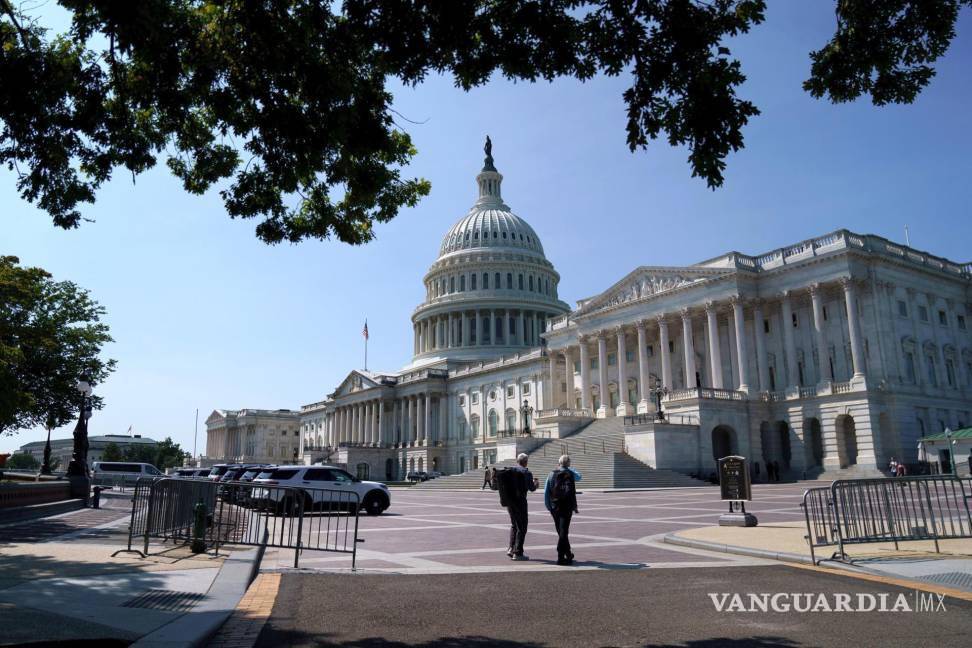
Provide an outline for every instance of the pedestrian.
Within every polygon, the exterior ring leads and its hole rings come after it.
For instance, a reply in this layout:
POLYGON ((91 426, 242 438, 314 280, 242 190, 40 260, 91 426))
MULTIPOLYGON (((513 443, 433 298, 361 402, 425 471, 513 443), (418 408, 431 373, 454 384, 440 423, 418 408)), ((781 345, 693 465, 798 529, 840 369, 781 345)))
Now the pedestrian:
POLYGON ((772 463, 773 469, 773 473, 774 481, 778 482, 780 481, 779 470, 779 464, 775 459, 772 463))
POLYGON ((507 509, 511 523, 508 549, 507 554, 512 560, 517 561, 530 560, 524 553, 524 544, 528 523, 527 493, 535 491, 538 486, 538 481, 527 468, 528 460, 528 454, 520 453, 517 457, 517 465, 503 472, 504 486, 501 487, 501 502, 507 509))
POLYGON ((906 476, 906 465, 902 462, 898 462, 896 468, 896 476, 901 477, 906 476))
POLYGON ((558 556, 557 565, 571 565, 574 559, 569 540, 569 528, 572 516, 577 511, 576 482, 581 481, 581 474, 569 466, 571 462, 569 455, 562 455, 558 461, 558 467, 548 475, 545 485, 544 494, 544 503, 547 509, 552 515, 558 536, 557 550, 558 556))
POLYGON ((898 463, 893 455, 890 460, 889 465, 890 476, 893 477, 897 476, 898 472, 898 463))
POLYGON ((490 468, 486 465, 484 476, 484 481, 481 487, 481 491, 491 486, 491 475, 490 468))

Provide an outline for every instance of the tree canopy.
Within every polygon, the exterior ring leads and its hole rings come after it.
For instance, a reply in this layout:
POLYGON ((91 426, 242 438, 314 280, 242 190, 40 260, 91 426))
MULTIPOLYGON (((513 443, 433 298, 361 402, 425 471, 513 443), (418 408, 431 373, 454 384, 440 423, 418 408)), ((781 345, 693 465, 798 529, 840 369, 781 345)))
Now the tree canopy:
POLYGON ((163 471, 168 468, 181 467, 186 454, 178 443, 173 442, 171 437, 167 437, 156 445, 147 444, 127 445, 123 453, 118 446, 115 446, 112 456, 118 455, 118 459, 108 459, 109 448, 114 444, 109 443, 106 447, 103 456, 103 460, 121 460, 148 463, 163 471))
MULTIPOLYGON (((744 146, 742 129, 759 109, 736 92, 746 78, 726 42, 764 21, 765 0, 381 0, 141 0, 59 0, 72 17, 68 32, 54 35, 31 11, 0 0, 0 87, 17 89, 0 95, 0 161, 16 171, 19 195, 49 213, 57 227, 74 228, 82 222, 81 205, 94 202, 99 187, 120 169, 134 178, 162 160, 190 193, 200 194, 217 185, 231 218, 260 218, 256 234, 267 243, 333 238, 357 245, 374 238, 374 224, 387 221, 430 191, 427 180, 401 176, 416 151, 409 136, 397 121, 388 79, 415 85, 432 73, 449 74, 463 91, 485 84, 495 76, 528 81, 629 74, 632 84, 625 92, 627 145, 633 152, 660 138, 687 148, 690 171, 713 188, 723 185, 727 156, 744 146)), ((839 103, 868 95, 876 105, 912 101, 934 76, 933 65, 949 47, 960 8, 972 0, 836 0, 837 27, 833 39, 812 54, 806 91, 839 103)))
MULTIPOLYGON (((115 360, 104 360, 99 356, 103 345, 111 341, 107 325, 99 321, 105 310, 81 288, 69 281, 55 282, 49 273, 39 268, 22 267, 16 257, 0 255, 0 434, 36 426, 58 427, 74 419, 80 408, 80 399, 76 384, 84 376, 92 386, 102 382, 114 368, 115 360)), ((92 407, 101 408, 101 400, 96 394, 92 400, 92 407)))

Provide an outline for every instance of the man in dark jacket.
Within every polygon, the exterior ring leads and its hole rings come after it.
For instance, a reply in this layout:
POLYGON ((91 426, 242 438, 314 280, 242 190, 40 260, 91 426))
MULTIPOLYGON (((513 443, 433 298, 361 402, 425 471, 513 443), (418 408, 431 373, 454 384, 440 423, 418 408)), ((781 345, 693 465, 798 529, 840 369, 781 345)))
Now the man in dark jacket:
POLYGON ((528 556, 524 555, 524 543, 528 522, 527 492, 534 492, 538 486, 538 481, 527 468, 528 455, 522 453, 517 456, 517 465, 510 469, 518 473, 521 480, 514 492, 508 494, 505 504, 511 521, 509 548, 507 553, 513 561, 529 560, 528 556))
POLYGON ((574 484, 581 480, 581 474, 570 467, 570 456, 562 455, 559 459, 557 469, 551 472, 546 481, 544 492, 544 504, 553 517, 558 536, 557 550, 558 554, 557 565, 571 565, 574 559, 569 540, 569 528, 572 516, 577 510, 576 490, 574 484))

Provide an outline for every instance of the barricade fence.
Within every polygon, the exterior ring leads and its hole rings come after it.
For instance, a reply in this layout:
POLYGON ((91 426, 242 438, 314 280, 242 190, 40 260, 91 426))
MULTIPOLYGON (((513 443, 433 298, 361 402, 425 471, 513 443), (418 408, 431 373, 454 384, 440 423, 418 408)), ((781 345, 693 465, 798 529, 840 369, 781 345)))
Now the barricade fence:
POLYGON ((222 482, 177 478, 139 479, 134 488, 128 546, 126 550, 147 555, 151 539, 187 544, 192 541, 196 506, 201 502, 206 506, 205 543, 217 552, 222 545, 266 546, 294 550, 294 568, 298 567, 301 551, 310 550, 351 554, 353 570, 356 566, 356 550, 358 542, 358 518, 360 499, 357 492, 337 489, 283 486, 263 483, 222 482), (133 549, 134 543, 141 543, 142 550, 133 549))
POLYGON ((837 545, 833 558, 846 559, 845 545, 882 542, 893 542, 896 549, 901 541, 933 540, 936 551, 940 551, 939 540, 965 538, 972 538, 972 516, 968 502, 972 494, 972 480, 939 475, 933 476, 843 480, 836 480, 828 487, 815 488, 806 490, 801 506, 804 510, 812 561, 816 564, 815 548, 837 545))

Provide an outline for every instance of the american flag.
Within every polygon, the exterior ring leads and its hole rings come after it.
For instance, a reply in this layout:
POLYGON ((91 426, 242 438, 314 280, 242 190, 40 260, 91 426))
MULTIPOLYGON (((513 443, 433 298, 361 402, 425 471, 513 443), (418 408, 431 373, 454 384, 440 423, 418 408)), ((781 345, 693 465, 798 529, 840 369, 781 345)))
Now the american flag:
POLYGON ((369 334, 367 321, 366 319, 362 333, 363 336, 365 340, 369 340, 369 334))

